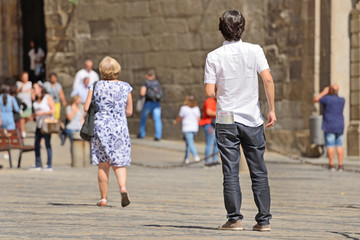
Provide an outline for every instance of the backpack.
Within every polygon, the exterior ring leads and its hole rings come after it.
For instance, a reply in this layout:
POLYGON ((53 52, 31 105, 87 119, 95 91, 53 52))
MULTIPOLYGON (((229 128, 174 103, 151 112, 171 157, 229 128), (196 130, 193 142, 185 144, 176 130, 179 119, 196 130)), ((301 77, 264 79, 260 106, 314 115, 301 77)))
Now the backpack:
POLYGON ((145 83, 146 89, 147 87, 146 94, 146 100, 149 101, 156 102, 161 100, 163 96, 163 92, 159 82, 156 80, 146 80, 145 83))

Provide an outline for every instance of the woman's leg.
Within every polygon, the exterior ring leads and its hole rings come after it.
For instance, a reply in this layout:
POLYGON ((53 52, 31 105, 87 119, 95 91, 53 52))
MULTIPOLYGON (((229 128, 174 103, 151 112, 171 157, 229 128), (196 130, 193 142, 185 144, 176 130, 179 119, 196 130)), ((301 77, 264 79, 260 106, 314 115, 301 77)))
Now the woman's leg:
POLYGON ((127 171, 125 167, 120 167, 112 166, 113 169, 117 179, 118 184, 120 189, 121 197, 121 203, 122 207, 125 207, 129 205, 130 204, 130 200, 127 192, 126 185, 127 171))
POLYGON ((121 194, 123 192, 126 192, 126 185, 127 171, 125 167, 120 167, 112 166, 113 169, 116 176, 117 180, 120 190, 121 194))
POLYGON ((98 181, 101 198, 102 199, 107 199, 108 188, 109 176, 110 163, 109 162, 105 162, 103 163, 99 163, 98 166, 98 181))
POLYGON ((35 163, 35 167, 41 167, 42 163, 41 165, 40 148, 40 143, 42 136, 42 135, 39 128, 36 128, 35 135, 35 144, 34 142, 35 148, 35 159, 36 159, 35 163))
POLYGON ((184 137, 186 145, 185 154, 185 160, 186 162, 189 156, 190 151, 189 147, 188 138, 190 138, 189 134, 191 133, 188 132, 183 132, 184 137))
POLYGON ((20 121, 20 133, 23 138, 23 132, 25 132, 25 118, 21 118, 20 121))
POLYGON ((45 140, 45 144, 47 151, 48 158, 47 162, 47 166, 48 168, 52 168, 52 157, 51 140, 51 134, 44 134, 43 136, 45 140))
POLYGON ((189 151, 192 153, 195 159, 199 157, 198 156, 194 143, 194 138, 196 134, 195 132, 191 132, 187 133, 187 142, 189 151))
POLYGON ((70 151, 72 154, 72 135, 74 131, 75 133, 75 130, 65 128, 65 132, 70 141, 70 151))

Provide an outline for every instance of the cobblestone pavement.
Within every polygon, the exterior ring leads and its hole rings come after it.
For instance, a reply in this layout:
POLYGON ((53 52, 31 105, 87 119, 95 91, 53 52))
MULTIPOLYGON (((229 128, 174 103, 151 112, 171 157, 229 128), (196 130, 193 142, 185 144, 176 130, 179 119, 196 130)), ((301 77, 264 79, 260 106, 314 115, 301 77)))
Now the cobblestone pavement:
MULTIPOLYGON (((58 138, 54 136, 52 140, 54 152, 54 172, 31 172, 26 169, 34 163, 34 153, 24 153, 23 169, 10 169, 6 167, 0 170, 0 194, 2 201, 0 208, 0 239, 222 239, 360 239, 360 174, 355 172, 331 172, 320 166, 307 164, 273 153, 266 154, 272 198, 272 210, 273 218, 271 222, 272 231, 268 233, 252 232, 251 228, 255 223, 256 208, 252 199, 251 184, 247 173, 240 174, 240 180, 243 193, 242 213, 245 217, 243 223, 245 230, 241 232, 217 231, 217 226, 226 222, 222 193, 222 175, 220 166, 205 169, 203 162, 184 167, 162 169, 158 168, 147 168, 134 165, 128 168, 128 188, 132 202, 130 207, 121 208, 120 196, 113 171, 110 175, 109 194, 109 206, 105 208, 95 206, 99 196, 97 184, 96 167, 82 168, 70 168, 69 142, 61 148, 58 138)), ((150 140, 133 140, 132 157, 134 163, 156 166, 170 166, 180 163, 183 157, 182 149, 184 142, 161 141, 156 143, 150 140), (167 149, 163 146, 178 146, 167 149)), ((7 162, 0 158, 0 163, 7 167, 7 162)), ((41 149, 44 163, 45 161, 45 149, 41 149)), ((201 154, 203 145, 198 145, 201 154)), ((13 158, 17 157, 15 150, 13 158)))

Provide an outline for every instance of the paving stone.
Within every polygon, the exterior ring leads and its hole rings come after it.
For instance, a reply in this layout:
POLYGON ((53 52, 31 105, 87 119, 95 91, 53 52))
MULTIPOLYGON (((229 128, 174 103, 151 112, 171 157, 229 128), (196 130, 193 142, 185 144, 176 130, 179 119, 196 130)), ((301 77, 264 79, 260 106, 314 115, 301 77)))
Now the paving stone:
MULTIPOLYGON (((360 222, 359 215, 360 208, 359 173, 351 172, 331 172, 322 167, 304 163, 298 159, 268 152, 265 157, 267 164, 272 197, 272 231, 268 233, 252 232, 251 228, 255 223, 256 208, 252 197, 251 184, 248 174, 239 174, 243 195, 242 209, 244 232, 229 232, 216 230, 217 226, 226 221, 222 192, 222 174, 221 167, 203 168, 203 162, 184 167, 162 169, 142 167, 138 164, 146 164, 155 166, 169 166, 181 163, 185 142, 164 140, 157 142, 148 139, 132 139, 132 160, 134 164, 128 168, 128 189, 132 203, 127 209, 121 207, 119 190, 113 173, 110 174, 109 193, 109 207, 101 208, 95 206, 99 196, 95 166, 87 168, 70 168, 70 160, 69 142, 60 148, 58 136, 53 135, 52 140, 54 155, 54 172, 33 172, 25 170, 34 162, 34 153, 25 153, 22 169, 0 169, 1 195, 3 201, 0 207, 0 239, 193 239, 360 239, 360 222)), ((197 143, 198 151, 203 154, 204 143, 197 143)), ((42 148, 43 162, 46 156, 44 147, 42 148)), ((33 139, 29 138, 25 140, 30 143, 33 139)))

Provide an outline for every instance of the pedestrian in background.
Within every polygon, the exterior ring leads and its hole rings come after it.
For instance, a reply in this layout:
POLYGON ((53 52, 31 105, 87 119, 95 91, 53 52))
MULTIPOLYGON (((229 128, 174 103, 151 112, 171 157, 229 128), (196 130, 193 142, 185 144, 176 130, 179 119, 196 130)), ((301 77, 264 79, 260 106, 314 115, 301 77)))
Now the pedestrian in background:
POLYGON ((200 114, 200 110, 193 95, 191 93, 185 97, 184 101, 184 105, 180 109, 179 114, 174 122, 174 126, 181 122, 182 124, 182 130, 186 144, 186 148, 184 161, 185 165, 190 163, 189 159, 189 155, 191 152, 196 162, 200 161, 200 157, 198 155, 194 142, 194 138, 198 131, 199 127, 200 114))
POLYGON ((163 92, 160 84, 158 80, 156 80, 156 73, 154 69, 149 69, 145 76, 146 79, 140 89, 140 97, 145 97, 145 102, 141 113, 139 133, 138 134, 138 138, 144 138, 146 134, 146 122, 150 113, 154 121, 155 129, 155 135, 154 140, 159 141, 162 136, 162 131, 161 110, 160 101, 163 97, 163 92))
MULTIPOLYGON (((71 147, 72 149, 72 134, 75 132, 80 132, 82 126, 84 122, 84 114, 83 109, 81 105, 81 97, 78 95, 74 95, 70 100, 70 105, 66 107, 66 111, 68 123, 66 126, 65 132, 67 137, 69 138, 71 147)), ((65 141, 61 143, 63 145, 65 141)))
POLYGON ((44 83, 44 87, 47 92, 52 98, 54 100, 55 106, 55 111, 54 118, 59 120, 61 115, 61 105, 66 106, 67 102, 64 94, 62 86, 58 81, 57 74, 53 72, 49 74, 49 81, 48 81, 44 83))
POLYGON ((45 58, 45 54, 44 50, 40 47, 37 40, 32 40, 30 43, 30 50, 28 53, 28 55, 30 59, 30 81, 33 83, 38 82, 36 81, 41 80, 44 76, 45 71, 44 64, 45 58))
POLYGON ((127 83, 117 79, 121 71, 121 66, 116 60, 110 57, 105 57, 100 63, 99 68, 102 80, 98 81, 94 87, 95 82, 89 86, 89 93, 84 108, 86 113, 89 108, 93 93, 96 104, 96 109, 94 125, 94 136, 91 140, 91 144, 92 162, 98 166, 98 181, 100 192, 100 199, 97 206, 107 206, 108 193, 109 171, 111 166, 115 173, 120 190, 122 207, 125 207, 130 204, 126 186, 127 171, 125 166, 129 166, 131 162, 131 144, 127 121, 127 117, 132 115, 133 109, 131 92, 133 88, 127 83))
POLYGON ((99 80, 99 76, 98 75, 93 69, 93 63, 91 60, 87 59, 84 63, 84 68, 80 70, 76 73, 73 85, 73 90, 77 89, 79 85, 81 85, 86 77, 88 77, 90 82, 88 83, 91 85, 95 82, 99 80))
POLYGON ((18 129, 18 131, 22 131, 20 130, 21 128, 20 121, 21 117, 21 113, 22 113, 25 107, 25 103, 24 105, 21 100, 17 97, 17 88, 16 86, 12 86, 10 89, 10 95, 14 98, 16 102, 19 107, 19 112, 13 111, 13 115, 15 123, 16 129, 18 129))
POLYGON ((88 87, 90 83, 90 79, 89 77, 85 77, 81 83, 82 84, 76 85, 78 86, 74 89, 73 90, 70 96, 71 97, 76 96, 74 95, 79 95, 81 98, 81 104, 85 104, 87 98, 88 92, 88 87))
POLYGON ((17 103, 15 98, 10 95, 10 87, 7 85, 2 85, 0 91, 0 107, 2 124, 0 127, 10 130, 15 130, 16 128, 13 112, 19 113, 19 107, 17 103))
POLYGON ((205 135, 206 144, 205 153, 205 166, 212 166, 220 164, 217 159, 218 159, 218 149, 216 141, 215 133, 215 129, 216 107, 216 100, 213 98, 207 98, 203 104, 202 117, 200 120, 199 125, 203 128, 205 135))
POLYGON ((270 231, 270 192, 267 169, 264 160, 265 145, 266 141, 264 136, 263 119, 260 109, 258 83, 258 72, 261 76, 263 81, 269 109, 267 127, 273 127, 276 121, 274 98, 275 94, 274 85, 267 61, 262 48, 258 45, 242 42, 241 37, 245 28, 245 17, 237 10, 228 10, 220 17, 219 28, 225 40, 222 46, 209 53, 206 58, 204 82, 206 97, 217 98, 216 135, 217 142, 222 162, 223 174, 224 200, 228 220, 224 225, 219 226, 219 230, 243 230, 242 223, 243 216, 240 212, 242 201, 239 178, 240 143, 249 167, 254 199, 258 212, 255 218, 257 224, 253 227, 253 231, 270 231))
POLYGON ((42 82, 38 81, 40 82, 34 84, 34 88, 35 100, 33 104, 35 118, 36 122, 35 139, 35 166, 30 168, 29 170, 40 171, 40 170, 51 171, 53 170, 52 165, 52 157, 51 138, 51 134, 44 134, 40 130, 45 119, 52 118, 55 113, 55 106, 54 101, 50 95, 46 91, 44 87, 42 82), (47 165, 42 168, 41 156, 40 151, 40 142, 43 137, 44 139, 47 152, 47 165))
POLYGON ((16 83, 18 95, 18 98, 25 104, 22 114, 21 112, 20 127, 21 135, 24 139, 26 137, 25 124, 29 121, 31 120, 32 112, 32 82, 29 81, 29 74, 26 72, 22 72, 20 76, 20 81, 17 81, 16 83))
POLYGON ((314 98, 314 102, 319 102, 323 107, 323 120, 322 129, 325 133, 325 146, 327 149, 327 155, 329 159, 329 168, 331 171, 335 171, 334 161, 335 149, 336 147, 336 151, 338 160, 338 170, 343 172, 343 163, 344 151, 342 145, 343 141, 344 123, 344 118, 343 113, 345 102, 344 98, 338 96, 339 88, 338 84, 331 84, 333 85, 324 88, 323 91, 314 98))

